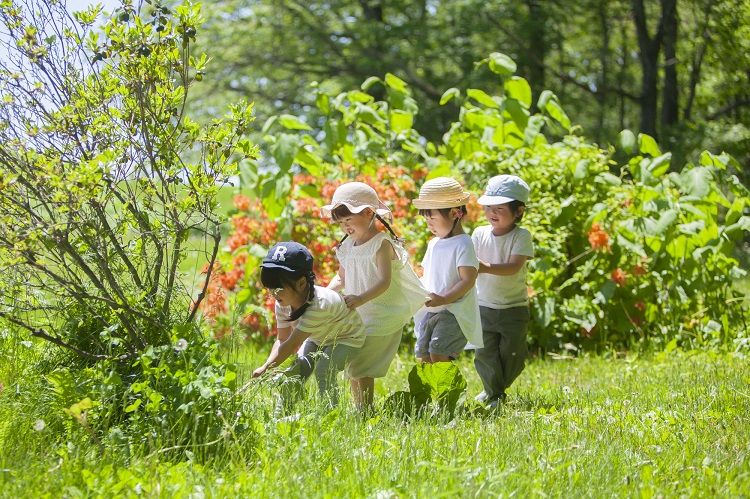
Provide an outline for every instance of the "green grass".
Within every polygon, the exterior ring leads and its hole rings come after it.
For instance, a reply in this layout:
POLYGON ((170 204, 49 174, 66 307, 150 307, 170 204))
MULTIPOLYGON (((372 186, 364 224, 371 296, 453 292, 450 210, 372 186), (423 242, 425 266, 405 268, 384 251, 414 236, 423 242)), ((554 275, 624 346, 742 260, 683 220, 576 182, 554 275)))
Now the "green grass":
MULTIPOLYGON (((244 393, 252 407, 242 416, 255 429, 251 439, 234 442, 231 430, 226 433, 228 451, 221 456, 195 450, 200 459, 173 462, 160 450, 158 435, 154 435, 150 455, 99 455, 96 446, 86 441, 60 442, 50 428, 37 432, 31 428, 38 410, 33 379, 19 380, 18 388, 8 386, 0 395, 0 429, 14 421, 15 432, 0 431, 0 496, 5 497, 529 497, 747 497, 750 493, 750 369, 747 357, 735 354, 673 352, 649 357, 554 359, 533 359, 512 389, 507 404, 489 417, 425 418, 407 422, 380 412, 367 419, 352 408, 350 398, 344 395, 340 409, 327 414, 312 401, 299 407, 299 417, 281 421, 273 417, 272 387, 253 382, 244 393)), ((379 402, 391 391, 404 389, 413 358, 405 353, 396 360, 388 377, 378 382, 379 402)), ((468 356, 458 363, 468 383, 467 397, 474 397, 480 386, 468 356)), ((259 364, 266 352, 244 351, 234 352, 247 370, 259 364)))

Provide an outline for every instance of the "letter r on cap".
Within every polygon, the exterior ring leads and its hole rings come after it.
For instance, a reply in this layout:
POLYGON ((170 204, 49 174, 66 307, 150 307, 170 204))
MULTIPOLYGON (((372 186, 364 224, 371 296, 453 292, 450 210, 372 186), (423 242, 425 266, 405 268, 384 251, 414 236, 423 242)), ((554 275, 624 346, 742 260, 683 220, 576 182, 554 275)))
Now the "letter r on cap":
POLYGON ((281 261, 285 261, 285 253, 287 252, 288 248, 283 246, 278 246, 275 250, 275 251, 271 259, 281 261))

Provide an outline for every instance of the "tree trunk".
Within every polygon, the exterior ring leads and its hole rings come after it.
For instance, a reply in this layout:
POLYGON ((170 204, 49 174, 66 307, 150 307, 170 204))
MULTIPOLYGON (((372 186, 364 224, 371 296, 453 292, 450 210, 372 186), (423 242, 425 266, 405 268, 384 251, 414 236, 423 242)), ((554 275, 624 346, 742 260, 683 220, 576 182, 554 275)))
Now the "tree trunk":
POLYGON ((692 108, 695 96, 697 86, 700 76, 703 59, 711 39, 711 35, 708 28, 711 16, 711 9, 713 6, 713 2, 708 2, 705 9, 705 17, 702 32, 703 39, 701 45, 696 48, 692 64, 688 89, 688 95, 687 102, 684 113, 684 119, 689 122, 692 118, 692 108))
POLYGON ((527 59, 527 63, 529 72, 529 82, 534 94, 538 95, 541 91, 545 89, 545 62, 547 54, 546 23, 547 16, 543 4, 543 0, 526 0, 529 16, 528 20, 529 47, 530 53, 535 55, 527 59))
POLYGON ((663 29, 661 21, 656 36, 652 39, 648 32, 646 14, 643 0, 632 0, 633 12, 639 48, 639 54, 642 70, 641 94, 640 98, 641 114, 640 132, 656 137, 656 124, 658 97, 658 62, 663 36, 663 29))
MULTIPOLYGON (((598 4, 598 15, 601 26, 602 34, 602 43, 600 55, 601 61, 601 69, 600 80, 598 84, 598 90, 608 88, 609 58, 610 30, 608 12, 608 0, 600 0, 598 4)), ((597 99, 599 107, 597 125, 597 140, 601 141, 604 133, 604 126, 606 111, 606 94, 602 91, 597 91, 597 99)))
POLYGON ((665 61, 664 76, 664 83, 662 91, 662 115, 661 122, 663 126, 669 126, 677 124, 679 120, 679 106, 677 66, 678 62, 676 52, 677 39, 678 35, 677 0, 662 0, 662 21, 664 28, 664 57, 665 61))

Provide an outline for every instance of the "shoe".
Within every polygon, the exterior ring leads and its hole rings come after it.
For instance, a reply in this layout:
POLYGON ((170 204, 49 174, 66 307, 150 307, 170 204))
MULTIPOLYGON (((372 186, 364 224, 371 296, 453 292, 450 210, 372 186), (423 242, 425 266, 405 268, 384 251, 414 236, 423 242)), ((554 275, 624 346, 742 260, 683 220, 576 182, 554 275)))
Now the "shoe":
POLYGON ((484 403, 487 398, 487 396, 486 392, 483 391, 475 397, 475 401, 476 401, 480 403, 484 403))
POLYGON ((507 394, 505 393, 500 393, 497 398, 494 398, 485 404, 488 409, 496 409, 500 404, 504 404, 506 402, 507 394))

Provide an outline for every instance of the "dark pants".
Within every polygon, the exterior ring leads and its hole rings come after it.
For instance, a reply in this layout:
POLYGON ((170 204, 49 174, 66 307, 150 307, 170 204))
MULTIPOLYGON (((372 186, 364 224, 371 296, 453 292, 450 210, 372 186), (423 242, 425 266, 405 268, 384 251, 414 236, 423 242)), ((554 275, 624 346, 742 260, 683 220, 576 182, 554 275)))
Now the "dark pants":
POLYGON ((488 402, 495 399, 501 399, 505 397, 505 392, 523 370, 528 353, 528 349, 526 340, 530 315, 529 308, 525 306, 520 306, 507 309, 493 309, 485 307, 480 307, 480 312, 482 324, 484 347, 476 349, 474 364, 483 385, 485 395, 484 400, 488 402))
POLYGON ((284 410, 291 411, 296 401, 302 396, 305 381, 314 373, 318 385, 319 393, 332 408, 338 404, 338 393, 336 377, 339 372, 343 371, 347 362, 358 352, 360 348, 341 344, 324 346, 323 347, 307 339, 303 344, 300 354, 290 367, 284 371, 285 377, 282 383, 280 393, 284 410))

